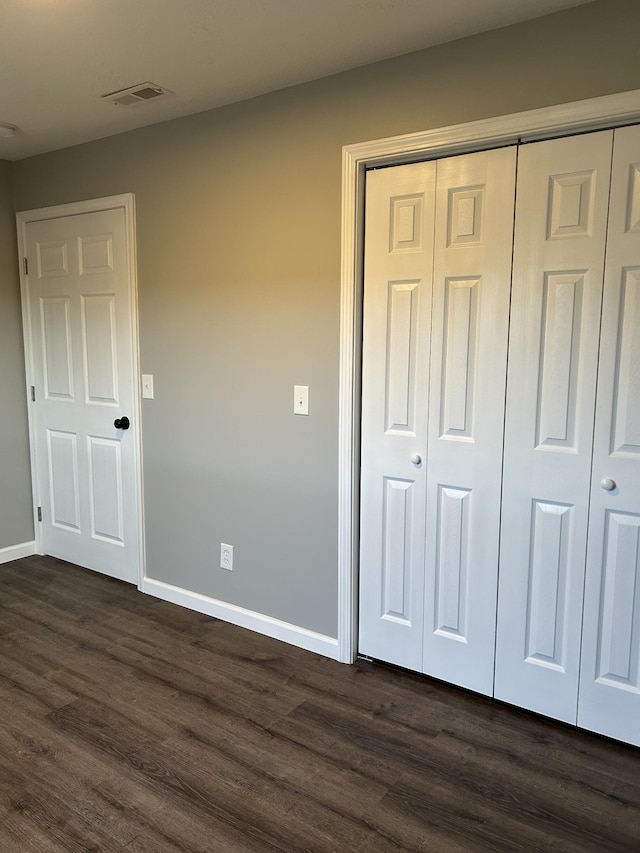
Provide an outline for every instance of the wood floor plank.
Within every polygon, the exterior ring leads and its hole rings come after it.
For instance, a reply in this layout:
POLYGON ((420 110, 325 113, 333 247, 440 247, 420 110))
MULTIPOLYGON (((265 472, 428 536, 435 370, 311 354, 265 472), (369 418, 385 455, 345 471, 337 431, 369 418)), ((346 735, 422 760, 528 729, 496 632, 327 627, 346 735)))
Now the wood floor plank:
POLYGON ((52 709, 63 705, 75 698, 73 694, 55 684, 50 677, 52 669, 44 667, 36 655, 25 655, 24 636, 13 633, 4 637, 0 659, 0 680, 2 684, 0 695, 12 697, 14 702, 24 702, 28 696, 30 701, 29 713, 47 713, 52 709))
MULTIPOLYGON (((576 810, 562 800, 525 784, 515 785, 512 778, 486 776, 478 779, 477 794, 472 794, 466 784, 451 784, 448 788, 431 786, 431 791, 427 794, 424 778, 409 772, 395 785, 383 800, 377 816, 378 826, 385 832, 394 831, 410 850, 414 848, 416 838, 428 836, 434 828, 461 844, 465 850, 490 853, 496 850, 504 851, 561 850, 570 853, 597 853, 601 851, 634 851, 638 849, 638 834, 630 824, 600 825, 589 817, 587 810, 576 810)), ((455 773, 457 783, 464 782, 464 772, 455 773)))
MULTIPOLYGON (((123 801, 104 794, 105 790, 119 791, 135 789, 136 785, 124 767, 49 731, 49 749, 39 751, 36 745, 31 752, 9 753, 7 759, 14 757, 21 767, 20 778, 13 774, 11 796, 7 797, 0 792, 0 827, 4 826, 5 819, 16 825, 15 811, 19 811, 22 821, 33 825, 31 831, 43 825, 43 803, 46 804, 46 816, 57 825, 66 828, 62 836, 64 841, 67 831, 83 849, 110 850, 127 850, 142 833, 146 837, 149 851, 160 848, 160 841, 164 840, 157 827, 159 816, 167 813, 167 802, 154 801, 151 819, 143 812, 135 810, 132 796, 123 801)), ((181 826, 178 812, 170 817, 171 826, 181 826)), ((42 851, 50 849, 40 841, 35 849, 42 851)), ((174 850, 180 849, 180 836, 176 836, 174 850)), ((2 845, 3 834, 0 828, 0 851, 5 849, 2 845)), ((207 847, 192 847, 199 853, 207 847)), ((16 846, 11 848, 17 852, 22 848, 16 846)), ((193 826, 188 830, 193 836, 193 826)), ((0 766, 0 775, 5 770, 0 766)))
POLYGON ((54 775, 43 772, 43 762, 52 759, 51 755, 21 754, 3 754, 0 763, 0 851, 46 851, 53 850, 88 851, 108 849, 123 850, 134 835, 123 832, 123 823, 114 814, 106 823, 97 798, 89 786, 70 785, 58 766, 54 775))
POLYGON ((183 697, 189 697, 205 706, 218 709, 222 713, 234 717, 240 716, 261 723, 266 723, 287 713, 297 706, 304 698, 302 692, 284 683, 266 680, 257 668, 251 673, 239 673, 228 667, 214 666, 214 662, 194 649, 188 650, 180 658, 170 652, 159 653, 157 648, 151 651, 143 642, 135 646, 122 644, 111 650, 114 656, 151 682, 168 688, 183 697), (215 685, 215 690, 210 690, 209 685, 215 685))
POLYGON ((141 594, 131 586, 46 557, 33 557, 0 566, 0 853, 57 853, 61 851, 151 853, 397 853, 404 850, 437 853, 640 851, 640 750, 593 736, 421 676, 361 661, 351 667, 141 594))
POLYGON ((282 726, 265 727, 239 719, 233 725, 224 728, 202 727, 198 732, 191 730, 184 733, 206 753, 212 751, 237 765, 249 769, 254 766, 264 775, 289 788, 316 799, 328 808, 341 811, 352 817, 358 817, 366 807, 375 808, 389 788, 388 784, 357 773, 351 765, 339 764, 328 758, 310 742, 314 733, 309 731, 305 740, 299 741, 285 737, 281 733, 282 726))
POLYGON ((232 742, 237 746, 236 738, 226 741, 193 739, 188 749, 183 740, 164 744, 163 749, 174 765, 187 767, 201 789, 213 793, 219 801, 224 801, 227 813, 238 815, 242 825, 241 832, 253 837, 257 833, 269 839, 277 849, 297 851, 304 850, 328 853, 358 845, 366 836, 368 828, 356 809, 352 809, 343 792, 342 801, 327 795, 327 782, 319 771, 314 777, 315 785, 302 785, 268 759, 266 747, 257 748, 255 742, 249 753, 239 756, 236 750, 230 748, 232 742))
MULTIPOLYGON (((31 799, 42 791, 68 805, 68 809, 59 809, 63 813, 74 814, 81 806, 92 813, 94 822, 100 817, 100 822, 114 823, 112 818, 116 818, 119 828, 123 823, 121 815, 102 815, 102 810, 94 807, 98 800, 92 792, 97 782, 122 781, 123 769, 93 754, 81 744, 75 742, 56 729, 47 718, 38 718, 20 713, 3 702, 0 693, 0 718, 4 721, 0 727, 0 754, 5 765, 1 774, 5 777, 12 776, 14 781, 13 787, 22 791, 23 795, 31 799)), ((139 830, 135 826, 128 834, 132 838, 139 830)))
POLYGON ((208 853, 216 848, 212 845, 223 841, 234 844, 234 837, 230 838, 210 821, 196 819, 190 812, 185 810, 180 802, 167 797, 164 789, 140 785, 136 778, 124 776, 121 780, 98 784, 95 789, 106 805, 127 817, 137 828, 137 833, 131 840, 129 849, 146 853, 208 853))
MULTIPOLYGON (((193 815, 195 820, 208 821, 214 828, 220 849, 233 849, 227 836, 236 837, 246 850, 296 851, 303 849, 319 853, 340 848, 343 842, 328 833, 333 814, 316 807, 313 802, 305 803, 304 820, 295 815, 299 793, 283 789, 271 779, 265 779, 256 767, 248 768, 227 759, 216 751, 203 752, 200 744, 195 745, 183 739, 177 742, 166 742, 159 746, 141 743, 122 730, 117 720, 110 720, 111 715, 96 708, 87 709, 86 704, 79 701, 49 715, 55 726, 99 753, 125 765, 141 786, 162 791, 164 799, 177 804, 193 815), (310 823, 318 811, 322 812, 315 826, 310 823), (288 817, 283 824, 282 815, 288 817)), ((337 821, 338 831, 351 834, 347 822, 337 821)))
MULTIPOLYGON (((456 767, 451 767, 452 782, 444 785, 437 773, 427 777, 409 772, 394 786, 381 804, 373 820, 379 834, 392 837, 401 849, 429 850, 431 845, 437 850, 451 848, 476 853, 492 853, 497 850, 522 853, 550 849, 550 839, 541 827, 532 828, 521 824, 514 802, 513 813, 504 808, 497 816, 495 810, 495 796, 487 799, 485 790, 479 788, 475 796, 454 784, 458 774, 456 767)), ((502 793, 508 798, 510 793, 506 790, 502 793)))
MULTIPOLYGON (((595 833, 603 822, 628 825, 640 838, 640 772, 633 770, 628 748, 554 725, 548 721, 539 721, 549 733, 545 743, 532 744, 529 738, 515 731, 508 734, 495 727, 479 726, 476 721, 468 720, 465 731, 446 729, 438 736, 437 743, 453 763, 462 762, 475 774, 477 770, 498 773, 508 780, 511 788, 525 778, 529 787, 541 790, 550 801, 563 800, 565 814, 573 812, 579 827, 583 830, 594 814, 596 820, 595 833), (603 803, 607 803, 606 812, 602 811, 603 803)), ((529 724, 530 720, 523 715, 523 721, 529 724)))

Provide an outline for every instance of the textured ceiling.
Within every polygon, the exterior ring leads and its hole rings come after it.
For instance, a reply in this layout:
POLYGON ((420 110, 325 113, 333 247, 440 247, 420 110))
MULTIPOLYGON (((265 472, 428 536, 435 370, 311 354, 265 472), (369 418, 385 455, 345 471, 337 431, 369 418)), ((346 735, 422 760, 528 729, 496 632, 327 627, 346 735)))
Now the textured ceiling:
POLYGON ((17 125, 20 131, 14 139, 0 139, 0 159, 18 159, 227 104, 380 60, 585 3, 591 0, 2 0, 0 35, 0 121, 17 125), (100 95, 149 80, 176 92, 172 97, 134 107, 119 107, 100 100, 100 95))

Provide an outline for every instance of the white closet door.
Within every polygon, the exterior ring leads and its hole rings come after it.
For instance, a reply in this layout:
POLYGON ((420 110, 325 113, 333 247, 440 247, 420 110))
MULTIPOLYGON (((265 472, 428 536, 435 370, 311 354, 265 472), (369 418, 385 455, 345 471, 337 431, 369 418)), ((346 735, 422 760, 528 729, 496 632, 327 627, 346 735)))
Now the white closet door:
POLYGON ((379 170, 368 174, 366 199, 365 286, 363 333, 360 605, 359 652, 415 670, 421 670, 423 622, 425 471, 415 456, 424 456, 427 440, 427 413, 433 242, 433 217, 436 165, 432 162, 379 170))
POLYGON ((616 130, 612 179, 597 396, 581 672, 578 713, 578 725, 640 746, 640 127, 616 130))
POLYGON ((506 423, 495 691, 495 697, 568 722, 576 722, 587 524, 604 255, 611 162, 612 131, 525 145, 519 157, 506 423))
POLYGON ((424 651, 423 672, 486 694, 493 694, 493 684, 505 388, 514 211, 516 148, 512 147, 438 161, 428 446, 427 455, 427 519, 424 651))

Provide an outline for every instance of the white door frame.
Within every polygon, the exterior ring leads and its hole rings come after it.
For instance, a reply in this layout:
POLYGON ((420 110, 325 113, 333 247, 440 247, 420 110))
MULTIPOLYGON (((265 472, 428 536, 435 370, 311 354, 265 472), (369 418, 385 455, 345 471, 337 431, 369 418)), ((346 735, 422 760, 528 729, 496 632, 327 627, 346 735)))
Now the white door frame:
MULTIPOLYGON (((127 247, 127 261, 130 286, 131 342, 133 357, 133 391, 134 407, 131 432, 134 445, 134 456, 136 471, 136 486, 135 503, 139 541, 137 557, 137 584, 140 589, 144 574, 144 526, 142 480, 141 426, 141 410, 139 384, 139 352, 135 209, 134 195, 130 193, 18 212, 16 216, 20 275, 27 400, 31 401, 30 392, 31 386, 35 384, 27 276, 24 261, 26 254, 26 228, 29 223, 120 208, 124 210, 127 247)), ((32 408, 28 403, 28 418, 36 553, 41 553, 41 529, 37 516, 37 507, 42 505, 35 450, 36 426, 32 408)))
POLYGON ((351 664, 357 656, 357 622, 359 543, 360 419, 361 415, 360 386, 362 344, 362 325, 365 170, 371 167, 404 163, 580 132, 616 126, 640 121, 640 90, 621 93, 437 129, 350 145, 343 147, 342 192, 341 317, 340 340, 338 545, 338 660, 351 664))

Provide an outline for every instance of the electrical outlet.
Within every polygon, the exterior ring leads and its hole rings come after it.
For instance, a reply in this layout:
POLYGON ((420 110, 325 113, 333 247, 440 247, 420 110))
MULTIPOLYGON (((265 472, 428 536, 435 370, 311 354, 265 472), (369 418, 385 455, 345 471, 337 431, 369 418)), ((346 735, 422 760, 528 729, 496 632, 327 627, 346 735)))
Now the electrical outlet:
POLYGON ((231 571, 233 570, 233 545, 221 543, 220 556, 220 568, 231 571))

